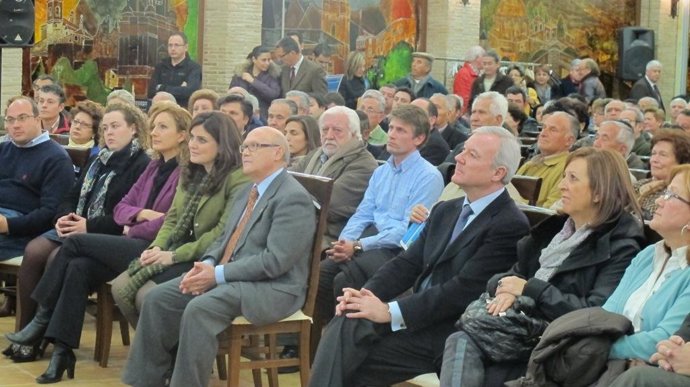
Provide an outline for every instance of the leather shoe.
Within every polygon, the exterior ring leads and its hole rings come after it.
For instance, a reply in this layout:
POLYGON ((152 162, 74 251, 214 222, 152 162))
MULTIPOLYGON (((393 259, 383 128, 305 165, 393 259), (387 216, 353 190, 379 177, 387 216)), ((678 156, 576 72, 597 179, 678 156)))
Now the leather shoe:
POLYGON ((7 296, 6 294, 4 303, 0 307, 0 317, 5 317, 14 316, 16 308, 16 297, 8 295, 7 296))
POLYGON ((6 349, 2 351, 2 354, 7 357, 12 357, 15 353, 19 351, 20 345, 12 343, 6 349))
MULTIPOLYGON (((296 346, 288 345, 284 346, 282 351, 279 355, 279 359, 294 359, 298 358, 298 347, 296 346)), ((286 366, 282 367, 279 367, 277 372, 280 374, 285 374, 294 373, 299 371, 299 366, 286 366)))
POLYGON ((17 346, 16 350, 10 357, 15 363, 19 363, 32 362, 43 357, 44 352, 48 344, 47 340, 42 342, 38 344, 32 345, 22 345, 12 344, 17 346))

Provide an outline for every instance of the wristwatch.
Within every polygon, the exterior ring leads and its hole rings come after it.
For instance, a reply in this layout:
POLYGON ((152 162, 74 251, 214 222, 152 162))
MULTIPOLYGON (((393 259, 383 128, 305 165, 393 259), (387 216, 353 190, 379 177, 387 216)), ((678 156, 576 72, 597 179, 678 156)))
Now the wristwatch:
POLYGON ((359 240, 355 240, 353 243, 353 256, 356 257, 360 256, 363 252, 363 248, 361 243, 359 240))

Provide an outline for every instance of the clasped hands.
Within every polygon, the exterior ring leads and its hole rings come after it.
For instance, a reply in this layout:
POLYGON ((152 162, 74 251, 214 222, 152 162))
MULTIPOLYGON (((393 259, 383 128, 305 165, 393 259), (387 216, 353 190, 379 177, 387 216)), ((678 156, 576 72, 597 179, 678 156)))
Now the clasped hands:
POLYGON ((663 340, 657 344, 657 352, 650 358, 650 362, 656 364, 661 368, 667 371, 690 376, 690 342, 686 343, 680 336, 674 335, 667 340, 663 340))
POLYGON ((518 296, 522 295, 525 285, 527 281, 517 276, 508 276, 500 279, 498 283, 493 301, 487 305, 487 310, 489 314, 497 316, 501 313, 503 313, 513 305, 518 296))
POLYGON ((358 290, 351 288, 343 288, 343 295, 337 297, 338 304, 335 309, 335 315, 340 316, 344 314, 348 318, 364 318, 377 323, 387 323, 391 321, 391 317, 388 304, 383 302, 370 291, 364 288, 358 290))
POLYGON ((216 286, 215 273, 215 267, 203 262, 195 262, 193 267, 185 274, 179 286, 180 290, 183 294, 191 294, 197 296, 202 294, 212 288, 216 286))
POLYGON ((86 218, 85 218, 74 213, 68 213, 70 214, 60 217, 57 221, 55 227, 56 232, 59 237, 64 238, 68 236, 73 234, 84 233, 87 231, 86 222, 86 218))
POLYGON ((331 243, 331 248, 326 250, 325 252, 328 257, 336 262, 342 262, 349 261, 352 257, 354 253, 353 242, 345 240, 339 240, 331 243))

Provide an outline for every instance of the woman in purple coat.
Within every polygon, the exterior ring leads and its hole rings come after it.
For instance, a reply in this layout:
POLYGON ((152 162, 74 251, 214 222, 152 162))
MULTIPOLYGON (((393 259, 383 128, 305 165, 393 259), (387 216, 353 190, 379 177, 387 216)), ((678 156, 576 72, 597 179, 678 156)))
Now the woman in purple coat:
POLYGON ((32 298, 39 304, 35 318, 19 332, 6 335, 13 344, 8 350, 17 352, 11 356, 17 361, 29 361, 36 358, 22 358, 22 349, 27 347, 38 353, 37 347, 44 339, 53 343, 55 347, 47 371, 36 379, 39 384, 58 382, 66 369, 69 377, 73 377, 76 359, 73 351, 79 344, 88 295, 104 283, 114 278, 128 267, 130 261, 138 257, 149 245, 156 235, 172 202, 180 172, 179 164, 184 164, 188 158, 187 141, 191 117, 187 111, 174 104, 160 103, 150 112, 151 140, 154 157, 140 177, 127 194, 114 208, 114 220, 124 228, 123 236, 83 233, 66 238, 61 249, 42 277, 32 294, 32 298))
POLYGON ((236 70, 236 74, 232 78, 229 88, 236 87, 242 87, 259 100, 262 121, 266 122, 268 112, 268 108, 273 100, 281 96, 281 90, 280 83, 278 78, 281 71, 280 67, 273 63, 271 57, 271 51, 268 47, 262 46, 256 46, 248 56, 246 62, 242 63, 236 70))

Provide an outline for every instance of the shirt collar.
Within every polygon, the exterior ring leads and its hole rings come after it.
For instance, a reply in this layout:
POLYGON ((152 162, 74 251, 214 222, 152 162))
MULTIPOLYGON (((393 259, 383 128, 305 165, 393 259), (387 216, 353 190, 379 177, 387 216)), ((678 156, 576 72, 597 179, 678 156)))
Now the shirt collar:
POLYGON ((392 154, 387 161, 387 162, 394 171, 399 172, 405 172, 415 164, 418 159, 422 158, 418 150, 415 150, 404 159, 400 165, 396 167, 394 160, 394 156, 392 154))
MULTIPOLYGON (((688 247, 687 245, 678 248, 672 251, 670 257, 669 262, 667 265, 671 264, 675 264, 682 270, 688 267, 687 257, 688 247)), ((653 271, 659 270, 664 261, 669 255, 667 251, 663 240, 656 243, 655 248, 655 252, 653 266, 653 271)))
POLYGON ((499 196, 505 191, 505 187, 503 187, 493 192, 478 199, 473 202, 469 202, 466 196, 463 202, 463 206, 468 203, 472 211, 474 216, 478 216, 481 212, 499 196))
POLYGON ((295 68, 295 74, 297 74, 299 69, 302 64, 304 60, 304 56, 301 54, 300 53, 300 58, 295 65, 291 66, 295 68))
POLYGON ((655 84, 655 82, 652 82, 647 76, 646 74, 645 77, 645 78, 650 85, 654 86, 655 84))
POLYGON ((256 184, 257 189, 258 193, 258 197, 260 198, 279 174, 284 170, 284 168, 280 168, 260 182, 256 184))
POLYGON ((34 138, 28 142, 26 144, 22 145, 17 144, 14 140, 11 140, 14 145, 19 148, 30 148, 38 145, 44 142, 49 141, 50 141, 50 137, 48 133, 44 131, 38 136, 34 138))

